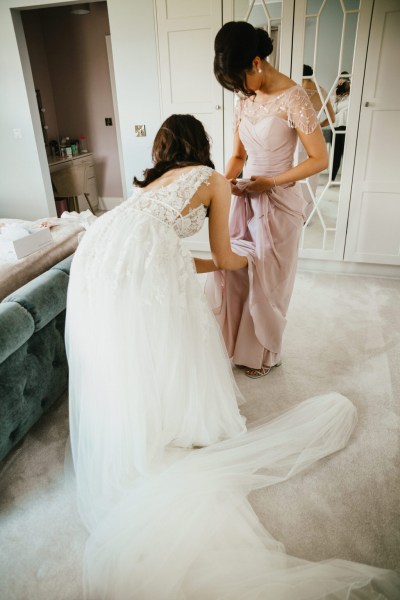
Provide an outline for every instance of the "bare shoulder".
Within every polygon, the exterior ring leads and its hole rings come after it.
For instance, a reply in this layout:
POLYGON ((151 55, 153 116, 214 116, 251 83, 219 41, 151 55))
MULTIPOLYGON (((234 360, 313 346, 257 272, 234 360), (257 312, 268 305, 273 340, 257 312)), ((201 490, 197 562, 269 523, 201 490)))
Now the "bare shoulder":
POLYGON ((298 86, 297 82, 280 72, 277 73, 279 73, 275 83, 275 88, 278 93, 282 91, 290 89, 290 88, 298 86))
POLYGON ((230 190, 230 185, 228 181, 225 176, 220 173, 214 170, 208 181, 210 186, 210 190, 212 193, 216 193, 228 190, 230 190))
POLYGON ((230 193, 230 186, 228 181, 222 174, 210 169, 210 173, 200 186, 197 189, 196 194, 198 198, 205 206, 209 206, 213 200, 230 193))

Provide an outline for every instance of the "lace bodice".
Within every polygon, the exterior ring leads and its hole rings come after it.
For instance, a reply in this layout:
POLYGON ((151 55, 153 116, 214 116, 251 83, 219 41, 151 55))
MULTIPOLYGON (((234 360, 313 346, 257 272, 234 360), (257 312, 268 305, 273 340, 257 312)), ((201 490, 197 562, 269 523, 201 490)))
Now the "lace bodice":
POLYGON ((197 166, 190 170, 183 172, 175 181, 161 188, 147 190, 137 189, 128 201, 137 210, 149 214, 154 218, 172 227, 179 237, 188 237, 198 232, 203 225, 208 209, 202 204, 192 208, 190 204, 193 197, 201 184, 209 185, 208 180, 213 171, 209 166, 197 166))

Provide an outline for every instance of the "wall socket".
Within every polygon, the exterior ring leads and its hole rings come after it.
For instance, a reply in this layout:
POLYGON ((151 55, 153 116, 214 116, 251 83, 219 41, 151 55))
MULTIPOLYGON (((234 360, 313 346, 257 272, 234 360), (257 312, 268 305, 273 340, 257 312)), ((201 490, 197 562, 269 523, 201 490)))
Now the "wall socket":
POLYGON ((135 136, 138 137, 142 137, 146 136, 146 129, 145 125, 136 125, 134 126, 135 136))
POLYGON ((105 125, 108 126, 112 126, 112 118, 105 118, 105 125))

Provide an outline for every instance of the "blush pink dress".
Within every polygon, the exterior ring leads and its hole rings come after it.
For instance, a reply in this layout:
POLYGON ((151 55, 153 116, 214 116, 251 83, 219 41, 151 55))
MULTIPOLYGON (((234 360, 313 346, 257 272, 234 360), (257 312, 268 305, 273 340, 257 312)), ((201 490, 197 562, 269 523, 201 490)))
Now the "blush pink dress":
MULTIPOLYGON (((233 363, 259 369, 262 365, 271 366, 280 361, 282 338, 286 322, 286 315, 293 288, 296 270, 299 239, 304 219, 305 202, 299 182, 276 187, 266 193, 233 197, 230 218, 231 245, 235 252, 249 256, 249 268, 233 271, 219 271, 208 275, 205 288, 205 292, 220 325, 228 353, 233 363)), ((301 86, 294 85, 265 103, 258 103, 251 99, 241 99, 236 106, 236 126, 247 153, 247 159, 243 173, 244 178, 255 176, 276 176, 292 168, 294 152, 298 138, 296 128, 309 135, 319 126, 315 111, 305 91, 301 86)))

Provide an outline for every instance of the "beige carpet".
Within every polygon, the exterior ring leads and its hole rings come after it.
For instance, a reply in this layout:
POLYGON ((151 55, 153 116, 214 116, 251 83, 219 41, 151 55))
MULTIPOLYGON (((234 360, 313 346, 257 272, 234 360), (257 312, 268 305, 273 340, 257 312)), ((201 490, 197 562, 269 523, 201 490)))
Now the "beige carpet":
MULTIPOLYGON (((353 401, 359 411, 359 424, 346 449, 318 463, 308 471, 287 482, 253 494, 252 501, 265 526, 285 544, 289 553, 312 560, 322 560, 333 556, 400 570, 399 460, 400 324, 399 280, 319 274, 300 273, 297 278, 284 342, 283 365, 261 380, 251 381, 240 371, 235 371, 238 383, 247 401, 242 410, 251 421, 289 407, 308 397, 331 390, 342 392, 353 401)), ((86 535, 75 514, 71 485, 64 478, 64 451, 68 430, 67 402, 65 398, 31 430, 22 444, 3 462, 0 483, 0 600, 77 600, 81 598, 81 556, 86 535)))

